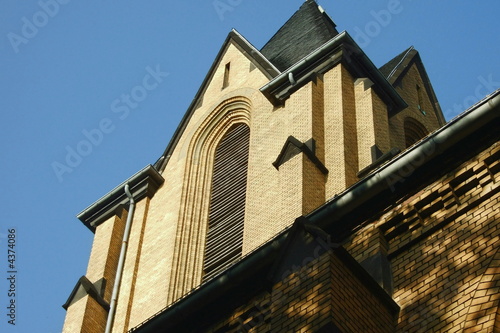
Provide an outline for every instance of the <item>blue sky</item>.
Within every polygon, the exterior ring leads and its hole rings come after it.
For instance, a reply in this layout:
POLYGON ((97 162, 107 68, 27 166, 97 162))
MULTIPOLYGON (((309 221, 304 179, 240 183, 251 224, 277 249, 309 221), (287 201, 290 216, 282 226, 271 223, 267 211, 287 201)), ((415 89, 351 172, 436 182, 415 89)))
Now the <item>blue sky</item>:
MULTIPOLYGON (((65 313, 62 306, 77 281, 85 272, 93 235, 74 216, 146 165, 154 163, 161 155, 231 28, 235 28, 259 49, 301 5, 303 0, 203 0, 199 1, 33 0, 3 0, 0 4, 0 112, 3 184, 0 193, 0 332, 61 332, 65 313), (7 229, 16 229, 16 327, 7 323, 8 289, 7 229), (132 93, 141 98, 128 102, 121 96, 132 93), (79 158, 67 156, 79 149, 86 154, 79 158), (155 72, 156 80, 144 79, 155 72)), ((346 30, 358 41, 375 65, 380 66, 413 44, 420 53, 446 118, 450 119, 482 97, 500 87, 498 1, 362 0, 321 0, 321 4, 337 24, 339 31, 346 30)))

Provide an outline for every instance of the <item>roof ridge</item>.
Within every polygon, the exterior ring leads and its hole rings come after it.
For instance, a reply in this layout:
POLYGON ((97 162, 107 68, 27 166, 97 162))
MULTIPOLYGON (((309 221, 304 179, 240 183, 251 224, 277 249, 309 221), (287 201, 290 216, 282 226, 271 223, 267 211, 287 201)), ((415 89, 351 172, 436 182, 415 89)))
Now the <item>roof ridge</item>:
POLYGON ((393 69, 389 74, 387 77, 388 81, 396 71, 398 67, 399 67, 409 54, 412 50, 416 50, 415 49, 413 45, 405 51, 403 52, 404 54, 400 61, 399 61, 393 69))
POLYGON ((418 52, 413 45, 408 48, 391 59, 379 68, 380 71, 388 81, 391 76, 393 76, 398 67, 401 65, 410 53, 412 51, 418 52))

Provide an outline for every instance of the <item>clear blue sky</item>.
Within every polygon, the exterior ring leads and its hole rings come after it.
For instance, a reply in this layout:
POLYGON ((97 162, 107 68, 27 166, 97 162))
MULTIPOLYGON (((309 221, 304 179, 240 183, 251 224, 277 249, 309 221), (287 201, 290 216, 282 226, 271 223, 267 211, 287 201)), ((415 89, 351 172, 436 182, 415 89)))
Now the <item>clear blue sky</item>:
MULTIPOLYGON (((1 172, 3 180, 0 192, 0 332, 61 332, 65 313, 62 306, 77 281, 85 272, 93 235, 74 216, 146 165, 155 162, 162 153, 231 28, 235 28, 259 49, 300 6, 303 0, 216 0, 191 1, 41 0, 15 0, 3 0, 0 4, 0 113, 2 156, 1 172), (8 289, 7 234, 9 228, 16 228, 17 309, 16 327, 7 323, 8 289), (69 150, 79 149, 87 153, 81 160, 72 159, 72 167, 54 172, 54 166, 68 165, 65 160, 69 150), (100 127, 107 132, 101 137, 94 137, 95 144, 84 146, 85 134, 100 127), (125 111, 121 95, 147 93, 125 111), (149 70, 162 72, 157 82, 149 82, 149 90, 140 89, 149 70)), ((321 0, 321 4, 337 24, 340 31, 348 30, 378 67, 413 44, 419 50, 445 115, 448 120, 494 89, 500 88, 499 53, 500 49, 498 17, 500 2, 496 0, 475 1, 385 0, 321 0)))

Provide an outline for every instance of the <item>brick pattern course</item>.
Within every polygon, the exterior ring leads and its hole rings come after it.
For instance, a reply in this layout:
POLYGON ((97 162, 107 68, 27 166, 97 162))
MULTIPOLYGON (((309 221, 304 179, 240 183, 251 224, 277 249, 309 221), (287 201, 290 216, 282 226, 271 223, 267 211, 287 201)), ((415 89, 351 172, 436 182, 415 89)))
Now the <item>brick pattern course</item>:
POLYGON ((493 332, 498 324, 498 312, 500 299, 499 286, 500 272, 498 266, 500 237, 499 186, 500 174, 498 164, 500 153, 500 144, 496 143, 453 171, 391 209, 378 219, 355 235, 347 247, 351 254, 359 261, 371 255, 366 249, 381 232, 388 245, 394 280, 394 298, 401 308, 397 332, 493 332))
POLYGON ((208 330, 209 333, 257 332, 262 333, 273 332, 314 332, 331 322, 344 333, 370 332, 375 333, 386 333, 393 332, 396 324, 396 319, 387 307, 361 282, 335 253, 330 251, 311 261, 295 272, 284 277, 282 281, 273 286, 271 293, 263 293, 247 304, 239 308, 227 318, 208 330))

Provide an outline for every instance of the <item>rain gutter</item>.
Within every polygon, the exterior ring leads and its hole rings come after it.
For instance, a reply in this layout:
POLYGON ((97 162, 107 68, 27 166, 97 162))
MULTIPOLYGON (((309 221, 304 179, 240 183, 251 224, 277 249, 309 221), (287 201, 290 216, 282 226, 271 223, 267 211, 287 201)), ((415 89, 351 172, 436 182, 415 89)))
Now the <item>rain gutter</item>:
POLYGON ((329 229, 336 229, 341 227, 342 219, 348 212, 356 211, 368 201, 390 192, 394 193, 405 181, 402 177, 406 171, 422 167, 429 164, 450 148, 491 122, 498 121, 500 114, 500 90, 497 91, 462 114, 446 125, 441 128, 418 144, 407 150, 366 177, 329 202, 326 203, 311 213, 308 217, 311 222, 322 228, 329 229))

